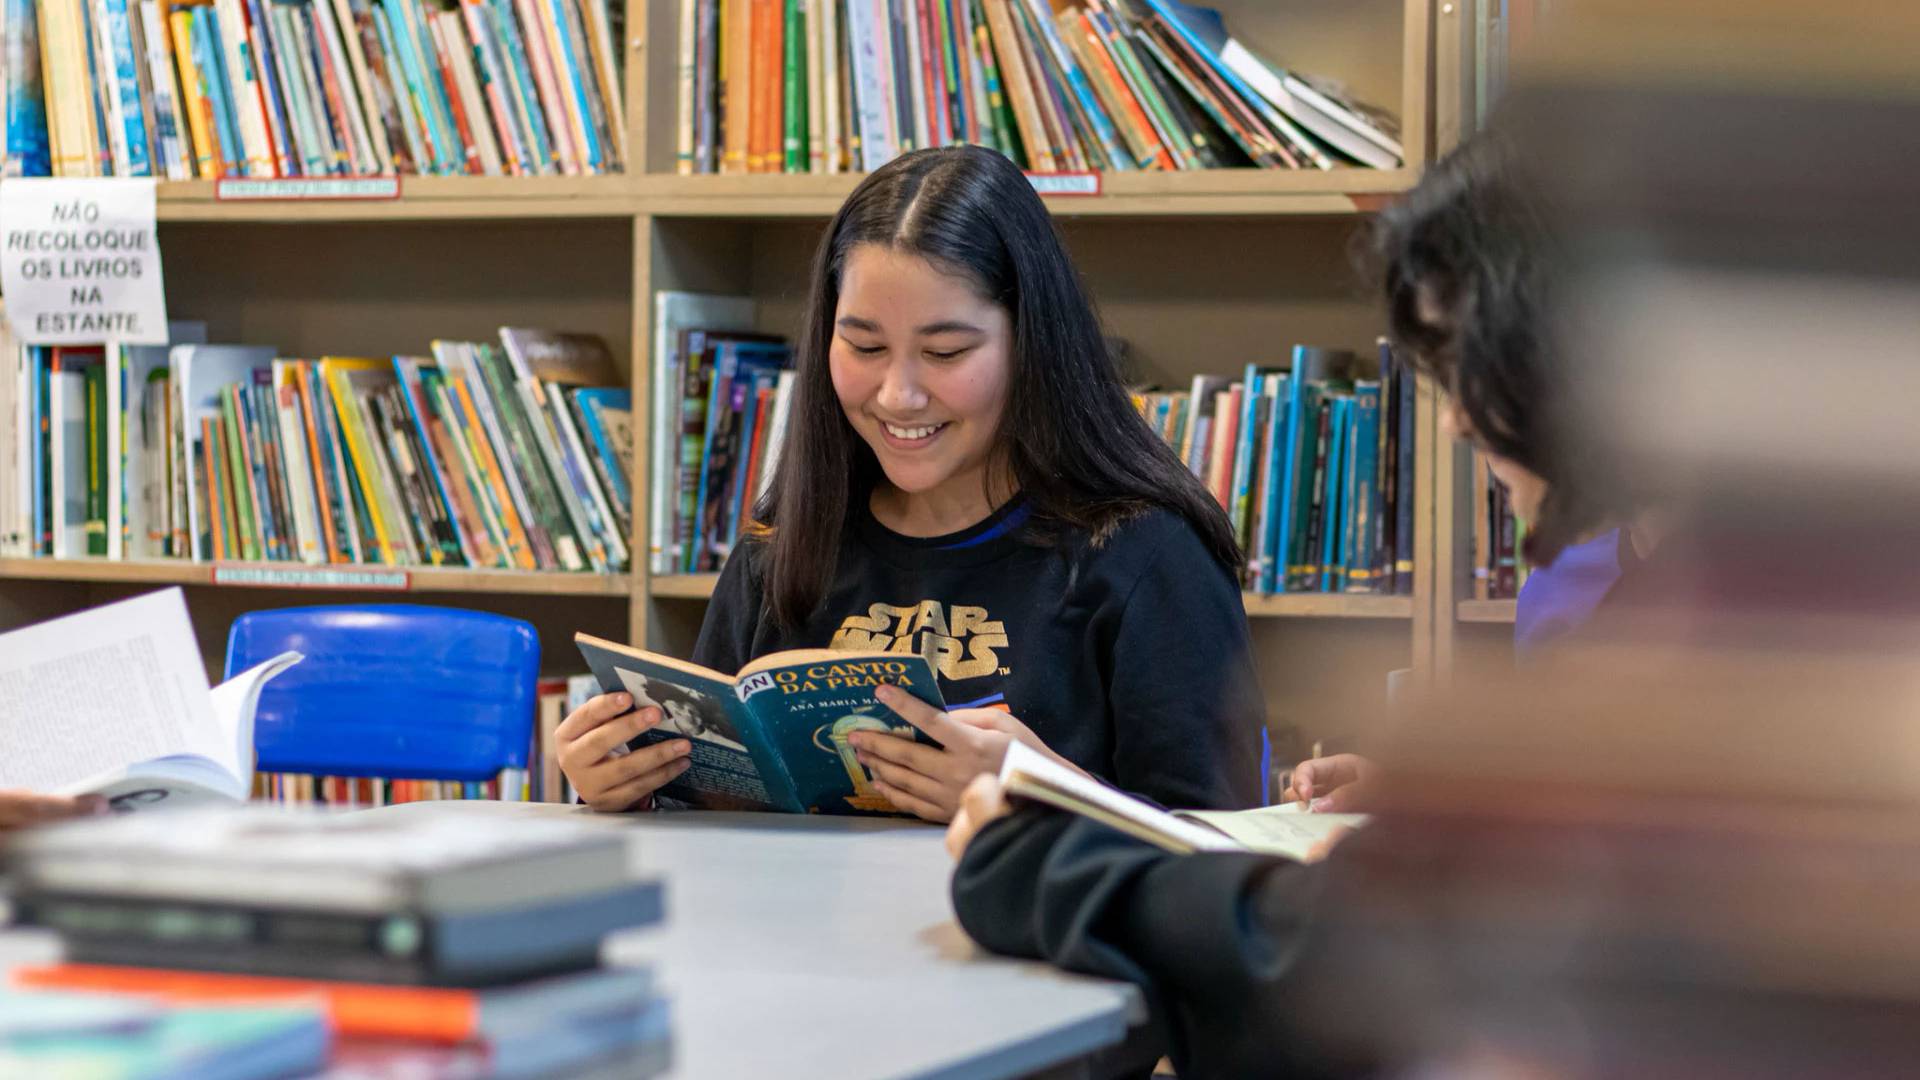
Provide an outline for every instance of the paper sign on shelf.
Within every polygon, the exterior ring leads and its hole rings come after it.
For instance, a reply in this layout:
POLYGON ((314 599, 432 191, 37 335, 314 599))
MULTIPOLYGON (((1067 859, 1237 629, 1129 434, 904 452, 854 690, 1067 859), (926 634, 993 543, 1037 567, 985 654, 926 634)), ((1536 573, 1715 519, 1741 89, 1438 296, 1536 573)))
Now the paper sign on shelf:
POLYGON ((5 311, 18 341, 28 344, 166 344, 168 339, 162 267, 156 228, 156 187, 152 179, 10 179, 0 182, 0 290, 6 297, 5 311))

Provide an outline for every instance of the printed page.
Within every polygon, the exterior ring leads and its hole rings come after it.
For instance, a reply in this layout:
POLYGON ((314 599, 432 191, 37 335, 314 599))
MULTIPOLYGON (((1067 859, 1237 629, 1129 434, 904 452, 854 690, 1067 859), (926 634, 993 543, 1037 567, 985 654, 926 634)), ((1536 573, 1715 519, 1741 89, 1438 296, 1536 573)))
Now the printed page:
POLYGON ((604 691, 631 693, 636 708, 659 706, 665 715, 663 722, 627 744, 631 751, 669 738, 685 738, 691 743, 690 768, 659 791, 662 798, 710 809, 761 810, 780 808, 756 764, 755 755, 735 721, 734 712, 741 709, 732 683, 695 674, 704 670, 693 665, 661 662, 652 656, 579 633, 575 642, 604 691))
POLYGON ((1305 861, 1315 846, 1342 828, 1357 828, 1369 820, 1366 814, 1312 813, 1301 811, 1297 802, 1243 811, 1179 811, 1178 817, 1200 822, 1218 830, 1253 851, 1305 861))
POLYGON ((1009 796, 1033 799, 1093 819, 1146 842, 1180 854, 1214 850, 1239 850, 1239 845, 1225 835, 1160 810, 1064 766, 1021 743, 1010 744, 1001 767, 1000 779, 1009 796))
POLYGON ((219 760, 232 757, 213 714, 203 663, 181 590, 172 588, 0 635, 0 787, 53 792, 148 759, 189 753, 219 760))
POLYGON ((212 760, 241 783, 243 790, 251 787, 254 758, 254 722, 261 692, 267 682, 305 658, 300 652, 287 651, 242 672, 213 688, 210 697, 213 714, 228 750, 212 760))

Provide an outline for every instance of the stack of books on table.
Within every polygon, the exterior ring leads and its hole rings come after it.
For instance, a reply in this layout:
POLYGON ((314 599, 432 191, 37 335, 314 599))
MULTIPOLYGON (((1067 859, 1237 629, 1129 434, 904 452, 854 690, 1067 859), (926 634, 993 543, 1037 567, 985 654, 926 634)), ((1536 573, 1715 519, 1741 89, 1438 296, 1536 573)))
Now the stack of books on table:
MULTIPOLYGON (((500 817, 477 829, 471 817, 325 815, 256 806, 240 811, 134 815, 55 826, 20 838, 7 851, 13 921, 57 933, 67 962, 15 969, 9 993, 84 994, 203 1010, 236 1006, 314 1007, 337 1038, 324 1061, 328 1076, 451 1075, 482 1077, 605 1075, 644 1077, 665 1071, 671 1052, 668 1006, 648 968, 601 966, 601 944, 606 935, 658 923, 662 917, 662 884, 630 879, 624 834, 573 822, 500 817)), ((93 1053, 107 1044, 76 1034, 73 1054, 93 1053)), ((286 1017, 284 1039, 301 1029, 286 1017)))

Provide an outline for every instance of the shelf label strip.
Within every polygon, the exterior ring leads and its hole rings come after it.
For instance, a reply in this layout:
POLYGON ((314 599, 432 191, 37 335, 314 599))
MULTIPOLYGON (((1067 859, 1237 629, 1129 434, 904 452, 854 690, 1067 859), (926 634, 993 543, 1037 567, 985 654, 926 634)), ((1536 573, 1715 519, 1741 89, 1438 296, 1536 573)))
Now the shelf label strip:
POLYGON ((1100 173, 1094 172, 1065 172, 1044 174, 1026 173, 1030 183, 1041 196, 1098 197, 1102 190, 1100 173))
POLYGON ((254 567, 217 565, 213 568, 212 583, 218 585, 283 587, 288 588, 379 590, 407 591, 410 587, 410 577, 407 571, 355 569, 254 567))
POLYGON ((400 198, 400 178, 394 177, 353 177, 264 179, 242 178, 221 178, 216 183, 215 193, 217 201, 301 201, 324 200, 391 200, 400 198))

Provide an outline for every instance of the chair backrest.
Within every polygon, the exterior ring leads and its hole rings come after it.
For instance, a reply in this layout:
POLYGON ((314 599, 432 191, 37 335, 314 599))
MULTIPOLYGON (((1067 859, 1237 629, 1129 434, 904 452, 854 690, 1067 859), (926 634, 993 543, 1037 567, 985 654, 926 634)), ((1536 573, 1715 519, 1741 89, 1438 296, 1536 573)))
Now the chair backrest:
POLYGON ((374 776, 473 781, 489 780, 503 768, 525 768, 532 730, 539 659, 538 637, 529 623, 497 614, 415 605, 368 605, 294 608, 248 612, 235 621, 228 640, 227 677, 289 649, 307 658, 265 685, 256 717, 255 743, 260 771, 342 776, 374 776))

